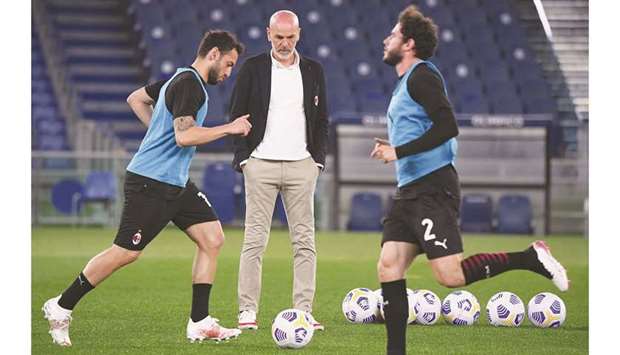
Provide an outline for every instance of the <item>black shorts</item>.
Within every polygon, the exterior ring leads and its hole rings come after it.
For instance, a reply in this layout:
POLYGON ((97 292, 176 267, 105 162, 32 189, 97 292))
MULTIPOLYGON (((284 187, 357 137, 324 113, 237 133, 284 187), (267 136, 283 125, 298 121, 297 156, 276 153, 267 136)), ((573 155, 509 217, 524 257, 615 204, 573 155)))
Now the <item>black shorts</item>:
POLYGON ((458 222, 460 206, 460 190, 458 176, 454 168, 451 164, 437 170, 421 179, 402 187, 397 190, 392 207, 383 222, 384 227, 381 245, 388 241, 399 241, 417 244, 429 259, 433 259, 463 252, 462 239, 460 233, 458 222))
POLYGON ((125 200, 119 230, 113 243, 128 250, 141 250, 148 245, 167 224, 171 221, 183 231, 192 225, 205 222, 219 220, 206 196, 189 180, 185 188, 183 188, 161 182, 127 171, 124 187, 125 200))

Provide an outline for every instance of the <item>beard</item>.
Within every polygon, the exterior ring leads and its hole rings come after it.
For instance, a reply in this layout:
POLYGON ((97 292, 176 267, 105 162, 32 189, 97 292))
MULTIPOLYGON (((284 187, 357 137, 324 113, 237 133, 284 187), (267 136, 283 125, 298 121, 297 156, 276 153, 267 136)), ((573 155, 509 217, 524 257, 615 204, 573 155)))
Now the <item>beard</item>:
POLYGON ((284 60, 288 60, 293 54, 293 50, 279 50, 281 51, 276 51, 277 55, 276 57, 280 57, 277 59, 284 60))
POLYGON ((217 66, 215 65, 209 69, 208 73, 207 84, 214 85, 218 84, 220 75, 219 65, 217 66))
POLYGON ((391 66, 395 66, 402 61, 403 57, 402 54, 394 51, 387 51, 385 57, 383 58, 383 62, 391 66))

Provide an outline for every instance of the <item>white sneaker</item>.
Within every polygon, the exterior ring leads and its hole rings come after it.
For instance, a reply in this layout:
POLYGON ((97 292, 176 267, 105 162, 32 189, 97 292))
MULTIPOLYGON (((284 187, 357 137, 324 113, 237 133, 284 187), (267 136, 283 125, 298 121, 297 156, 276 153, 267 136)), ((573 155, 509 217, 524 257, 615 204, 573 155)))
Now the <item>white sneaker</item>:
POLYGON ((533 247, 537 254, 538 259, 547 271, 551 274, 553 282, 558 289, 563 292, 568 290, 570 283, 568 279, 566 269, 551 255, 550 249, 544 241, 539 240, 532 243, 532 247, 533 247))
POLYGON ((239 313, 238 318, 238 325, 239 329, 246 329, 255 330, 258 328, 256 318, 257 316, 255 311, 249 310, 244 310, 239 313))
POLYGON ((224 328, 218 324, 219 320, 210 316, 209 316, 198 322, 193 322, 190 317, 187 326, 187 337, 192 343, 196 341, 211 340, 219 341, 226 340, 238 337, 241 333, 241 330, 235 328, 233 329, 224 328))
POLYGON ((314 318, 310 312, 306 312, 312 325, 314 329, 314 330, 323 331, 325 329, 323 325, 314 319, 314 318))
POLYGON ((43 306, 42 309, 44 313, 44 318, 48 320, 50 328, 49 333, 51 335, 53 342, 61 346, 71 346, 72 344, 69 337, 69 326, 72 320, 71 315, 72 311, 63 308, 58 305, 58 301, 61 296, 60 295, 46 301, 43 306))

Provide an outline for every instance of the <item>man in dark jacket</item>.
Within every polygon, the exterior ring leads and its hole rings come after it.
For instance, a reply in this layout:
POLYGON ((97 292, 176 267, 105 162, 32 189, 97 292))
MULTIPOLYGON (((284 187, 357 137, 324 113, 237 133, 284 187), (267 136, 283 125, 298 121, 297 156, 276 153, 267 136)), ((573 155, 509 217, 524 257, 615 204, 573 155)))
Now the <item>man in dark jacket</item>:
POLYGON ((255 329, 261 288, 262 257, 267 245, 273 212, 277 195, 281 193, 288 220, 294 254, 293 307, 308 312, 316 330, 324 327, 311 316, 315 287, 316 260, 313 199, 317 178, 325 163, 328 124, 324 73, 320 63, 301 56, 295 49, 300 33, 298 18, 293 12, 284 10, 272 14, 267 32, 272 47, 270 51, 247 59, 239 72, 232 95, 230 118, 249 113, 253 129, 247 137, 235 137, 233 166, 244 174, 246 198, 245 234, 240 261, 238 290, 239 304, 239 328, 244 329, 255 329))

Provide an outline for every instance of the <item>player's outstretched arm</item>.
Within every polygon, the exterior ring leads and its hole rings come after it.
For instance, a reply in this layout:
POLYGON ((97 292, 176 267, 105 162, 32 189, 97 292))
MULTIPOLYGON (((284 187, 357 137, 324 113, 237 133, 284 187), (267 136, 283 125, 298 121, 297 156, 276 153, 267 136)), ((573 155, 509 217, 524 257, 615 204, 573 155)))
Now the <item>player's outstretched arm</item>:
POLYGON ((246 136, 249 132, 252 126, 248 120, 250 114, 246 114, 237 118, 230 123, 214 127, 198 127, 193 117, 189 116, 182 116, 174 119, 174 125, 175 139, 178 146, 183 147, 194 146, 208 143, 221 138, 227 135, 239 135, 246 136))
POLYGON ((147 127, 149 126, 152 117, 154 100, 150 97, 144 87, 143 87, 132 92, 127 98, 127 102, 132 110, 136 115, 141 122, 147 127))

